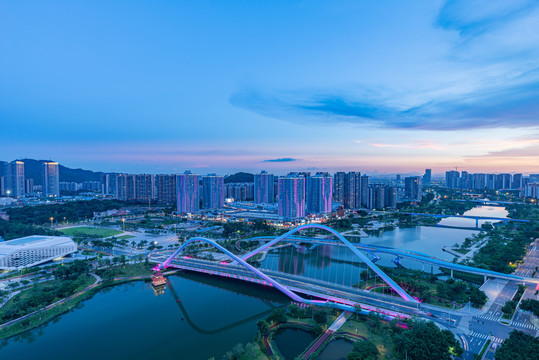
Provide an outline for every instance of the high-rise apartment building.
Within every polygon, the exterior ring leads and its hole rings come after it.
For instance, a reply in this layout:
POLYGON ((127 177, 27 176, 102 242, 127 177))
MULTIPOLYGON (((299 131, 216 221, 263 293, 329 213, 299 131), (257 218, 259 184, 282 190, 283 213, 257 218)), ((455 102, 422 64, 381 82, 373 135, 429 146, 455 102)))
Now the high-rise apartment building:
POLYGON ((294 174, 289 174, 288 176, 278 178, 278 203, 279 207, 278 212, 279 216, 286 220, 296 220, 305 216, 305 177, 294 174))
POLYGON ((387 208, 396 208, 397 204, 397 187, 387 186, 386 185, 384 194, 385 198, 384 207, 387 208))
POLYGON ((131 175, 134 177, 135 191, 135 200, 140 201, 148 202, 152 200, 156 199, 155 175, 151 174, 138 174, 136 175, 131 175))
POLYGON ((459 173, 460 172, 452 170, 454 171, 446 171, 445 186, 445 187, 450 188, 457 188, 459 185, 459 173))
POLYGON ((200 209, 199 181, 199 176, 195 174, 191 174, 188 170, 183 174, 177 176, 177 209, 178 213, 197 213, 200 209))
POLYGON ((376 209, 380 210, 386 208, 396 208, 397 196, 397 190, 395 187, 386 185, 378 184, 372 184, 367 187, 368 194, 365 207, 369 209, 376 209))
POLYGON ((361 173, 359 172, 349 172, 344 175, 344 186, 342 204, 345 209, 357 209, 361 207, 362 202, 361 173))
POLYGON ((512 184, 511 188, 514 189, 521 189, 523 186, 523 175, 519 173, 518 174, 514 174, 512 178, 512 184))
POLYGON ((332 194, 333 190, 332 181, 332 177, 326 174, 317 174, 314 176, 306 178, 306 209, 307 213, 316 214, 330 213, 332 210, 332 194))
POLYGON ((5 193, 13 197, 21 197, 25 195, 25 175, 24 162, 20 161, 13 161, 5 164, 4 179, 5 193))
POLYGON ((496 183, 496 175, 494 174, 486 174, 486 188, 491 190, 495 189, 496 183))
POLYGON ((32 178, 26 178, 25 181, 25 193, 28 194, 33 193, 34 191, 35 184, 34 183, 34 179, 32 178))
POLYGON ((414 176, 412 177, 406 177, 405 180, 405 197, 413 201, 420 201, 422 196, 421 180, 419 176, 414 176))
POLYGON ((157 200, 159 204, 172 204, 177 202, 177 175, 165 174, 156 175, 156 184, 157 200))
POLYGON ((430 185, 431 181, 431 176, 432 170, 430 169, 425 169, 425 172, 422 179, 423 185, 427 186, 430 185))
POLYGON ((117 194, 117 175, 115 174, 103 174, 101 178, 101 193, 105 195, 113 195, 117 194))
POLYGON ((533 182, 534 183, 529 183, 525 186, 524 191, 524 196, 530 198, 535 199, 539 199, 539 183, 533 182))
POLYGON ((342 206, 343 205, 345 194, 345 187, 346 173, 344 172, 337 172, 334 174, 333 181, 333 200, 337 202, 340 202, 342 206))
POLYGON ((269 174, 265 171, 263 171, 259 174, 254 174, 254 202, 258 204, 265 203, 275 203, 274 182, 274 174, 269 174))
POLYGON ((43 179, 42 187, 43 195, 46 197, 58 197, 60 194, 60 190, 59 185, 60 181, 59 172, 59 162, 42 162, 42 181, 43 179))
POLYGON ((503 174, 498 174, 496 177, 496 189, 511 189, 512 183, 512 175, 510 174, 505 173, 503 174))
POLYGON ((486 174, 482 173, 476 173, 472 175, 473 177, 473 189, 479 190, 484 189, 486 188, 487 182, 487 178, 486 174))
POLYGON ((116 176, 117 193, 116 191, 117 199, 127 201, 141 201, 148 202, 156 198, 155 179, 155 175, 151 174, 120 174, 116 176))
POLYGON ((367 207, 368 197, 369 177, 366 175, 362 175, 361 178, 361 197, 360 206, 363 207, 367 207))
POLYGON ((202 177, 202 183, 203 191, 202 195, 203 201, 203 209, 211 209, 222 208, 224 205, 224 176, 218 176, 215 174, 210 174, 202 177))
MULTIPOLYGON (((228 199, 233 199, 236 201, 253 201, 255 192, 254 189, 255 185, 252 183, 229 183, 225 185, 225 197, 228 199)), ((271 186, 273 190, 273 183, 271 186)))

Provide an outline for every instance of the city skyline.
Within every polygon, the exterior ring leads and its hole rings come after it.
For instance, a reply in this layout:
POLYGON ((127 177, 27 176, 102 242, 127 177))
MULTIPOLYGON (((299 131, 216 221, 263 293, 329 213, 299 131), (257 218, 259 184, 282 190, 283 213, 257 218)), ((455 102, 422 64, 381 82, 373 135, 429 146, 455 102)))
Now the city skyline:
POLYGON ((459 1, 437 1, 410 4, 395 1, 388 3, 321 2, 314 6, 306 2, 276 2, 238 6, 227 4, 162 1, 154 4, 97 3, 56 1, 2 4, 5 20, 0 25, 0 47, 6 56, 0 58, 0 85, 2 129, 6 135, 0 147, 5 160, 20 158, 49 158, 69 166, 108 172, 153 173, 193 171, 203 173, 258 172, 261 168, 277 174, 291 171, 361 171, 371 173, 419 173, 430 167, 435 175, 456 167, 473 172, 539 172, 539 121, 537 99, 539 91, 539 4, 528 1, 473 2, 459 1))

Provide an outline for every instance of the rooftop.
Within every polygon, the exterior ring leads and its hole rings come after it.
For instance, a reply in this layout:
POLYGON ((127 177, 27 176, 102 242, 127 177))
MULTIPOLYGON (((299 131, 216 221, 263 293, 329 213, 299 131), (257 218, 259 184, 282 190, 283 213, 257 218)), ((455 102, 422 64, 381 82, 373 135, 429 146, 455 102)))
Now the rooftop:
POLYGON ((57 246, 62 245, 75 243, 68 237, 64 236, 54 236, 35 235, 7 241, 0 242, 0 253, 12 252, 17 249, 21 249, 37 248, 57 246))

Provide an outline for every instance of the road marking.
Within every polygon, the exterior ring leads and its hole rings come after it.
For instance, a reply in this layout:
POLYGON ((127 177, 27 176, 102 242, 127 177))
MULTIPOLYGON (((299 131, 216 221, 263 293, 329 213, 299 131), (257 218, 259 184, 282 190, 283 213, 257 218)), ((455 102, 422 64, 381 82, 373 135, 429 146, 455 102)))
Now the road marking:
POLYGON ((482 315, 478 316, 477 317, 477 318, 493 321, 498 321, 499 317, 499 316, 482 315))
POLYGON ((512 322, 511 325, 513 326, 525 328, 535 330, 535 327, 531 325, 519 322, 512 322))

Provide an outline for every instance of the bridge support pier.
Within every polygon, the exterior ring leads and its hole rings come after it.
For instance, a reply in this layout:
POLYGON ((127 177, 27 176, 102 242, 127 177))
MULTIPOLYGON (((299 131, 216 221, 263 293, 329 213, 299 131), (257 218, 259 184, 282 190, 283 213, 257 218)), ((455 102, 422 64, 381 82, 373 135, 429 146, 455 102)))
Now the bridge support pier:
POLYGON ((453 269, 451 269, 451 273, 450 274, 452 275, 450 275, 452 279, 454 276, 453 269))
POLYGON ((484 283, 486 283, 488 279, 487 275, 484 275, 484 283))
POLYGON ((478 228, 479 228, 479 219, 477 218, 475 219, 476 221, 475 227, 478 228))

